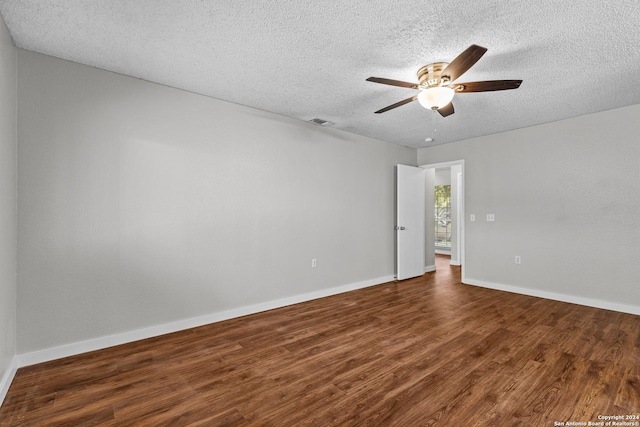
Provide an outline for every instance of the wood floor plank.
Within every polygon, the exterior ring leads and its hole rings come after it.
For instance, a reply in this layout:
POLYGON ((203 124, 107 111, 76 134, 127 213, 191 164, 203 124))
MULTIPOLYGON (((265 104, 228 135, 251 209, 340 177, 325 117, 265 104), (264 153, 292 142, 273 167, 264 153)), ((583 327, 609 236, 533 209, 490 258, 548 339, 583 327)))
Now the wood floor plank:
POLYGON ((19 369, 0 410, 0 426, 164 426, 249 426, 253 427, 312 426, 552 426, 557 421, 596 422, 598 414, 621 415, 638 413, 640 406, 640 317, 460 284, 460 267, 450 266, 446 257, 437 256, 437 271, 403 282, 393 282, 119 346, 19 369))

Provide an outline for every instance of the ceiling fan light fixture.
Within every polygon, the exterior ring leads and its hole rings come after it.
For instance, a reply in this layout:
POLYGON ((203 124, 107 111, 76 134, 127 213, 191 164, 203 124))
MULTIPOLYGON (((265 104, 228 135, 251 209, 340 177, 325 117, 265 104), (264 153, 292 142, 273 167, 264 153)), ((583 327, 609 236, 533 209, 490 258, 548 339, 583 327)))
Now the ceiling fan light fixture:
POLYGON ((428 109, 437 110, 449 104, 453 99, 455 92, 452 88, 444 86, 438 86, 436 87, 430 87, 423 90, 418 94, 418 100, 423 107, 428 109))

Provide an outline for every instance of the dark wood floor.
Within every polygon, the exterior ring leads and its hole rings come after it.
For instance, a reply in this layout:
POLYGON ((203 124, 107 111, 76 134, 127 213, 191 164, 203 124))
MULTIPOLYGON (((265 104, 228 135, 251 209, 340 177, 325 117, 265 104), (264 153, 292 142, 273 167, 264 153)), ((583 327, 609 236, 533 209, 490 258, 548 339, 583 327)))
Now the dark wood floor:
POLYGON ((459 267, 450 267, 445 257, 437 257, 438 271, 416 279, 386 284, 125 345, 19 369, 0 411, 1 426, 163 426, 303 426, 554 426, 554 422, 598 422, 598 415, 632 415, 640 413, 640 317, 469 286, 460 284, 459 267))

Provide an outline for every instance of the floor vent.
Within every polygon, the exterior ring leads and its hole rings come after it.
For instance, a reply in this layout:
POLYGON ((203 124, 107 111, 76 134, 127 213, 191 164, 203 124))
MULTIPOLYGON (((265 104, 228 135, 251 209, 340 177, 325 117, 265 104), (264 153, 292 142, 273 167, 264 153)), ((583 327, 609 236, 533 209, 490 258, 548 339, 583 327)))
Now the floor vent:
POLYGON ((308 120, 312 123, 322 126, 331 126, 335 124, 335 123, 324 120, 319 118, 315 118, 310 120, 308 120))

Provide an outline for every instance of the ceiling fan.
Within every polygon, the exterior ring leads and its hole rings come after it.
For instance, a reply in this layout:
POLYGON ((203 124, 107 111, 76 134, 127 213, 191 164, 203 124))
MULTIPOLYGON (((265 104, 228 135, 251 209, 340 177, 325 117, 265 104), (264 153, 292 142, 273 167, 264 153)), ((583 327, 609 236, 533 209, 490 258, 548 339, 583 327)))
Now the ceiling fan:
POLYGON ((414 83, 376 77, 370 77, 365 80, 377 83, 420 90, 418 94, 386 107, 374 113, 379 114, 401 106, 417 100, 426 108, 436 111, 444 117, 454 114, 454 108, 451 101, 456 93, 464 93, 494 91, 517 89, 523 80, 494 80, 463 83, 452 83, 474 65, 485 53, 488 49, 474 44, 457 56, 451 63, 438 62, 426 65, 419 69, 417 73, 419 83, 414 83))

